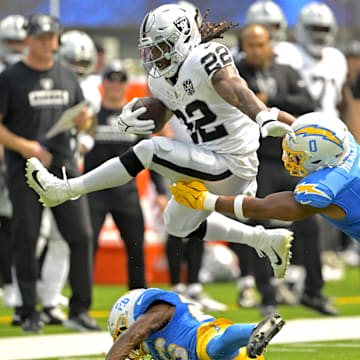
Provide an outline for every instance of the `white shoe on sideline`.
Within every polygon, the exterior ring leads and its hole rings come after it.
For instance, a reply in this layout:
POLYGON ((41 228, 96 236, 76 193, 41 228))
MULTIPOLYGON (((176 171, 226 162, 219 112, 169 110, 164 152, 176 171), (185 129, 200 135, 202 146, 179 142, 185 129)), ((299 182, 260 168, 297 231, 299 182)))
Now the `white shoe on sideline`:
POLYGON ((187 293, 188 297, 194 302, 200 305, 200 308, 204 311, 225 311, 228 309, 227 305, 217 301, 213 299, 207 294, 203 291, 203 287, 202 285, 197 283, 198 284, 193 284, 188 286, 187 293))
POLYGON ((16 298, 15 289, 13 284, 6 284, 4 285, 3 286, 3 304, 5 307, 14 308, 16 305, 16 298))
POLYGON ((77 198, 79 195, 72 193, 71 189, 67 180, 64 171, 64 179, 60 179, 49 172, 41 163, 37 158, 32 157, 26 161, 26 172, 27 182, 31 188, 37 192, 40 198, 39 201, 45 205, 43 206, 53 207, 61 204, 68 200, 77 198))
POLYGON ((275 277, 278 278, 283 278, 290 262, 291 254, 291 243, 293 239, 293 232, 286 229, 266 229, 261 226, 255 226, 258 231, 255 237, 252 245, 255 249, 260 257, 267 256, 269 259, 273 268, 275 277))

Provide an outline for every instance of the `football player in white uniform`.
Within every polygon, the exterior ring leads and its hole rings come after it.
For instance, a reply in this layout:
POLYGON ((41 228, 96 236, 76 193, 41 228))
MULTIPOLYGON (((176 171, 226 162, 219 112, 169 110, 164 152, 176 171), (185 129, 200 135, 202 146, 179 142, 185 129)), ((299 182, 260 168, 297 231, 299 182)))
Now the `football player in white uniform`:
POLYGON ((25 30, 26 19, 22 15, 17 14, 13 15, 9 15, 0 21, 0 71, 4 70, 4 68, 21 60, 25 56, 26 50, 25 40, 26 36, 26 28, 25 30))
POLYGON ((339 116, 349 127, 352 132, 355 127, 353 118, 352 103, 353 102, 351 92, 346 82, 347 70, 347 65, 345 57, 339 50, 333 47, 337 30, 337 23, 334 15, 331 9, 325 4, 316 2, 312 2, 303 7, 300 12, 295 28, 295 34, 296 43, 292 44, 292 49, 287 48, 281 49, 281 44, 274 49, 278 55, 277 62, 290 65, 296 68, 302 76, 310 93, 317 103, 317 111, 323 111, 335 116, 339 116))
MULTIPOLYGON (((93 118, 100 110, 101 106, 101 95, 98 86, 90 75, 93 73, 97 60, 97 54, 95 44, 89 35, 82 31, 76 30, 72 30, 63 33, 60 38, 59 55, 64 64, 73 70, 77 74, 87 105, 87 111, 89 118, 93 118)), ((81 132, 76 135, 78 150, 81 155, 82 155, 91 150, 94 145, 94 138, 85 132, 81 132)))
MULTIPOLYGON (((194 17, 184 8, 174 3, 158 7, 147 14, 141 24, 139 46, 144 67, 149 75, 149 86, 153 94, 168 107, 168 119, 174 114, 185 123, 192 138, 193 144, 179 142, 160 136, 142 140, 125 154, 109 160, 93 170, 79 177, 62 180, 49 173, 37 159, 31 158, 27 163, 28 184, 40 195, 40 200, 47 206, 56 206, 68 200, 86 193, 125 184, 145 168, 151 169, 173 181, 197 179, 207 184, 214 193, 225 191, 229 194, 254 194, 256 190, 256 175, 258 162, 256 152, 259 145, 259 128, 262 136, 281 136, 294 133, 289 125, 294 121, 294 117, 275 108, 269 109, 249 90, 245 82, 238 74, 229 50, 222 44, 210 41, 232 27, 232 23, 222 22, 218 24, 203 22, 200 30, 194 17)), ((250 227, 212 211, 204 212, 187 208, 170 199, 164 215, 166 230, 175 236, 186 237, 190 234, 204 240, 221 240, 246 244, 255 248, 261 257, 265 254, 270 258, 276 277, 283 277, 289 261, 292 233, 284 229, 265 230, 262 226, 250 227)), ((125 133, 150 135, 155 127, 155 120, 141 120, 137 119, 146 109, 131 110, 136 99, 125 106, 119 118, 119 127, 125 133)))

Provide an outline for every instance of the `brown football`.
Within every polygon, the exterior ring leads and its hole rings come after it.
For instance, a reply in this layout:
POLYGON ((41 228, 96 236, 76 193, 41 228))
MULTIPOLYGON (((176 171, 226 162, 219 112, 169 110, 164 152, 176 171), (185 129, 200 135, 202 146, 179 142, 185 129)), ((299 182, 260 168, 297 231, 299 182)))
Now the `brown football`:
POLYGON ((144 97, 138 99, 135 103, 132 109, 134 111, 142 107, 146 107, 147 111, 141 115, 137 117, 140 120, 147 120, 151 119, 155 121, 155 128, 152 133, 155 133, 161 130, 165 124, 166 115, 167 111, 167 107, 159 100, 153 97, 144 97))

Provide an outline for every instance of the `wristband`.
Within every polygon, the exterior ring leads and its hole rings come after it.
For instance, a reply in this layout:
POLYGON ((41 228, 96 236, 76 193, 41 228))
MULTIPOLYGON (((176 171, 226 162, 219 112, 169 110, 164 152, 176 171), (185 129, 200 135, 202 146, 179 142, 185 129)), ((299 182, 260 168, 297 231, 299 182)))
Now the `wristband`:
POLYGON ((276 121, 278 117, 278 115, 280 111, 278 108, 274 107, 273 107, 269 110, 263 110, 261 111, 257 114, 255 119, 258 125, 261 127, 270 121, 276 121))
POLYGON ((203 206, 204 208, 204 210, 213 211, 215 211, 215 208, 216 202, 219 196, 211 193, 208 193, 205 198, 203 206))
POLYGON ((244 198, 248 196, 245 195, 237 195, 234 200, 234 213, 237 218, 242 219, 246 219, 246 217, 244 217, 243 210, 242 206, 244 198))

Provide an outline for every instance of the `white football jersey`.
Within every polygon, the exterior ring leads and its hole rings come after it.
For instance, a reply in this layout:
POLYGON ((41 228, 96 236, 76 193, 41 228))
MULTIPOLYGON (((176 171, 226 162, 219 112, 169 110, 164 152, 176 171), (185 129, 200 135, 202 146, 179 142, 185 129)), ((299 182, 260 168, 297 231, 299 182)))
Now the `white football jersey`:
POLYGON ((93 80, 93 78, 89 76, 84 79, 80 81, 80 83, 84 96, 85 100, 88 102, 90 114, 92 116, 96 114, 100 111, 101 107, 101 102, 102 100, 99 88, 93 80))
POLYGON ((346 80, 347 69, 347 65, 345 57, 340 51, 333 47, 325 47, 323 50, 323 55, 321 59, 317 59, 313 57, 300 45, 293 43, 285 42, 280 42, 273 50, 277 54, 276 61, 279 63, 289 65, 296 68, 304 80, 309 91, 312 96, 318 104, 316 111, 324 111, 339 116, 337 106, 342 97, 342 89, 346 80))
POLYGON ((149 87, 152 93, 158 98, 185 124, 193 142, 223 156, 229 164, 229 168, 234 174, 244 178, 250 178, 256 175, 258 163, 256 151, 259 146, 259 129, 258 125, 238 109, 228 103, 217 93, 212 84, 212 76, 220 69, 227 66, 235 66, 229 49, 220 43, 210 42, 198 46, 190 53, 180 68, 177 81, 174 85, 164 78, 149 78, 149 87))

